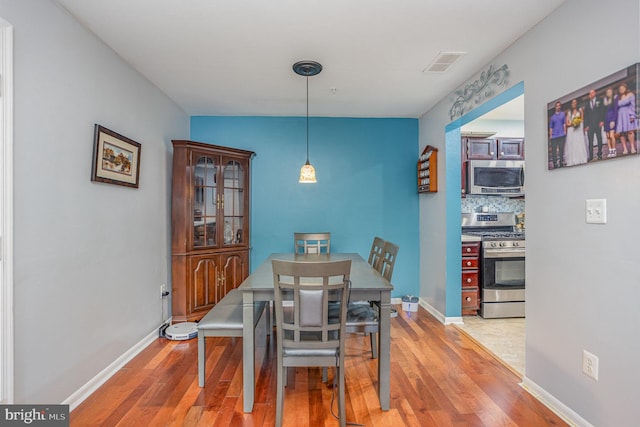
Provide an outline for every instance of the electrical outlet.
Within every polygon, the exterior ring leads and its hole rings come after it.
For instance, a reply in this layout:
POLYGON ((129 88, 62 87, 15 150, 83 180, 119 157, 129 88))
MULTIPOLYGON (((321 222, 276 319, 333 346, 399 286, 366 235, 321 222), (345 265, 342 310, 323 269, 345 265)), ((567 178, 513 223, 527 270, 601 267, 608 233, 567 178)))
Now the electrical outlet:
POLYGON ((165 295, 166 291, 166 284, 161 284, 160 289, 161 300, 162 299, 167 295, 165 295))
POLYGON ((587 351, 583 349, 582 366, 583 373, 597 381, 598 381, 599 367, 599 361, 598 357, 587 351))

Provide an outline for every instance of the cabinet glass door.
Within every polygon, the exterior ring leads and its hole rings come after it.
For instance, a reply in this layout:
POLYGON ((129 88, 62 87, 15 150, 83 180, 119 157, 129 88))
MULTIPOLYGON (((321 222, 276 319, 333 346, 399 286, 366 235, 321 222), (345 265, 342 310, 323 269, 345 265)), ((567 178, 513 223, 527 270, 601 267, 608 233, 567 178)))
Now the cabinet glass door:
POLYGON ((223 203, 222 203, 224 219, 223 226, 223 244, 227 246, 244 243, 245 235, 244 236, 245 208, 244 204, 245 176, 245 168, 244 163, 234 159, 224 159, 223 164, 222 176, 223 182, 223 203))
POLYGON ((219 196, 217 192, 217 172, 218 168, 214 157, 200 154, 194 153, 195 158, 193 174, 193 247, 216 246, 216 229, 217 207, 219 203, 219 196))

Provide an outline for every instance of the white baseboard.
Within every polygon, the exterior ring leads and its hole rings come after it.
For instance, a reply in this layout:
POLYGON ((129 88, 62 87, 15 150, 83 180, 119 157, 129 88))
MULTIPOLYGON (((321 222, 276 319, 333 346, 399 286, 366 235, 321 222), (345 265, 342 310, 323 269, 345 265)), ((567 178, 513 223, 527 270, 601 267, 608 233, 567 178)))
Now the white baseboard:
POLYGON ((458 317, 445 317, 445 321, 444 323, 445 325, 458 324, 463 324, 463 318, 460 316, 456 316, 458 317))
POLYGON ((419 300, 419 305, 429 312, 431 314, 439 321, 444 324, 445 324, 445 316, 439 311, 425 300, 421 297, 419 300))
POLYGON ((110 378, 127 363, 158 338, 158 327, 140 341, 128 350, 79 389, 63 401, 62 404, 68 404, 71 412, 78 406, 110 378))
POLYGON ((580 427, 592 427, 594 426, 551 394, 524 375, 521 386, 529 393, 555 413, 570 425, 580 427))
POLYGON ((427 302, 427 301, 420 297, 419 304, 421 306, 431 314, 439 321, 444 325, 455 324, 462 324, 463 322, 462 317, 447 317, 434 307, 427 302))

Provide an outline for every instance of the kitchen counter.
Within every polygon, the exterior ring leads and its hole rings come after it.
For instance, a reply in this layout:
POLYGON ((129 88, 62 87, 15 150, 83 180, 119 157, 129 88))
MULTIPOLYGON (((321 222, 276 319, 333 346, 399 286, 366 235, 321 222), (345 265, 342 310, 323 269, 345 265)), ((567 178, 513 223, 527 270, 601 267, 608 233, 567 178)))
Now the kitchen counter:
POLYGON ((477 242, 481 241, 481 237, 479 236, 466 234, 462 234, 461 237, 461 241, 464 242, 477 242))

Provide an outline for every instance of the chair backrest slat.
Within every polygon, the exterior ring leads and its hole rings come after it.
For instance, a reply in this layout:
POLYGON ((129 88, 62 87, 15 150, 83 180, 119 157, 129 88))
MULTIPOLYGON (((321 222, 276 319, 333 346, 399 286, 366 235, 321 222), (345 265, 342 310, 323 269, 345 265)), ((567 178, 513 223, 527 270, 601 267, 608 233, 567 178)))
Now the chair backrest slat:
POLYGON ((385 241, 383 248, 383 257, 381 263, 382 264, 380 272, 389 282, 391 279, 393 272, 398 251, 399 251, 399 246, 389 241, 385 241))
POLYGON ((313 254, 330 253, 330 244, 331 234, 330 232, 312 233, 308 233, 294 232, 294 246, 296 254, 313 254))
POLYGON ((369 255, 368 262, 371 266, 379 272, 382 273, 382 268, 383 248, 385 240, 377 236, 375 236, 370 251, 369 255))

